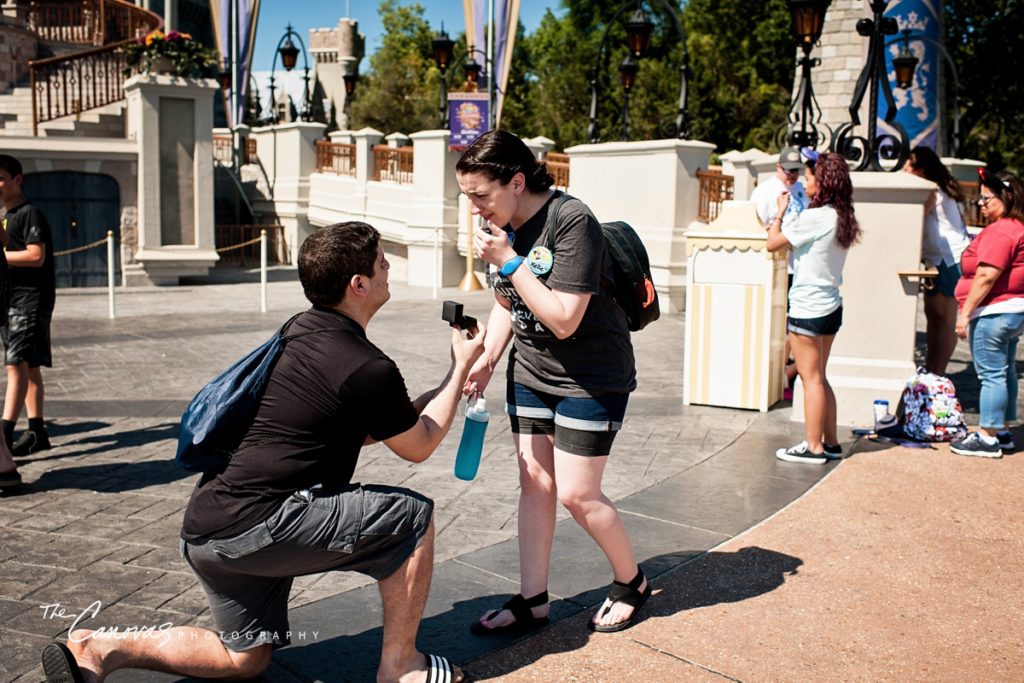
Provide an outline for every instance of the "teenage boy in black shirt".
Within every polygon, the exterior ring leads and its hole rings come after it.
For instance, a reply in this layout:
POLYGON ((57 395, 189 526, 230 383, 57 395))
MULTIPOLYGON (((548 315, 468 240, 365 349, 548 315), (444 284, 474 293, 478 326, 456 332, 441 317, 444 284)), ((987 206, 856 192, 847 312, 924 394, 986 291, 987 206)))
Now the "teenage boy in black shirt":
MULTIPOLYGON (((5 211, 3 220, 0 224, 0 246, 6 247, 8 242, 6 227, 10 208, 20 194, 20 185, 21 167, 15 158, 0 154, 0 203, 4 203, 5 211)), ((0 489, 13 488, 21 485, 22 481, 10 451, 10 442, 5 438, 0 440, 0 489)), ((10 294, 10 282, 6 258, 0 248, 0 328, 6 324, 10 294)))
POLYGON ((383 644, 377 682, 460 683, 463 674, 442 657, 418 653, 415 641, 431 578, 433 559, 432 500, 407 489, 351 483, 361 446, 380 440, 402 459, 417 463, 429 458, 450 428, 470 368, 483 351, 484 330, 473 328, 465 340, 458 329, 452 333, 451 368, 438 387, 412 402, 396 364, 366 338, 368 321, 389 298, 388 263, 379 244, 379 233, 369 225, 353 222, 326 227, 309 237, 300 248, 298 271, 305 293, 314 306, 294 319, 287 333, 311 332, 288 342, 274 367, 251 428, 223 472, 204 474, 193 492, 182 523, 182 552, 206 593, 216 632, 189 626, 170 627, 157 638, 141 629, 137 637, 75 629, 66 645, 50 644, 42 652, 47 681, 100 680, 117 668, 145 668, 202 678, 247 679, 259 676, 269 665, 272 649, 289 644, 288 599, 293 577, 327 571, 357 571, 378 580, 383 606, 383 644))
POLYGON ((16 457, 51 448, 44 426, 43 408, 44 388, 41 367, 51 367, 50 326, 56 291, 52 233, 44 215, 30 203, 21 190, 23 176, 20 161, 8 155, 0 155, 0 173, 4 187, 2 199, 6 210, 4 228, 7 236, 6 257, 9 266, 10 298, 6 324, 0 330, 4 345, 8 382, 5 396, 2 425, 3 438, 16 457), (24 406, 30 424, 15 443, 12 432, 24 406))

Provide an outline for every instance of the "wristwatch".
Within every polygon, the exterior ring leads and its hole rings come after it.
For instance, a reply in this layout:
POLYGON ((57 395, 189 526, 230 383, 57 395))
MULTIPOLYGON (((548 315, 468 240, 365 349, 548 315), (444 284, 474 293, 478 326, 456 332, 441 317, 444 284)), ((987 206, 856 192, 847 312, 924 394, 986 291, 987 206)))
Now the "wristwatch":
POLYGON ((524 261, 524 257, 518 255, 506 261, 500 268, 498 272, 503 277, 508 278, 513 274, 524 261))

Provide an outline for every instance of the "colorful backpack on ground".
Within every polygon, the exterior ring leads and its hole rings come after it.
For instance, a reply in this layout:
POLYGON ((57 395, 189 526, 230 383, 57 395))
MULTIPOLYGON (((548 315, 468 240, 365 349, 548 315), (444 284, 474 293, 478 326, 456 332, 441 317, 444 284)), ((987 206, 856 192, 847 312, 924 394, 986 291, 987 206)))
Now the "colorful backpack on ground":
POLYGON ((902 394, 897 412, 905 434, 914 440, 930 442, 951 441, 965 437, 967 432, 961 405, 956 396, 954 385, 949 378, 931 373, 922 367, 907 382, 902 394))

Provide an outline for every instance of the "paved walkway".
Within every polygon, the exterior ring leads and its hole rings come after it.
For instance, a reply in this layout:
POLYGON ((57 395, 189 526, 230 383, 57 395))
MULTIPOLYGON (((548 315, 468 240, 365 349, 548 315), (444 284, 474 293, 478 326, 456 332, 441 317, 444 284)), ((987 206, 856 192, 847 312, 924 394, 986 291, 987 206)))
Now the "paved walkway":
MULTIPOLYGON (((0 660, 0 680, 38 681, 38 649, 52 638, 61 636, 83 610, 89 626, 209 624, 205 598, 175 550, 181 513, 195 479, 169 463, 181 409, 203 382, 262 340, 305 302, 291 272, 278 272, 270 289, 271 312, 261 316, 254 284, 225 284, 133 291, 118 298, 118 319, 109 321, 103 293, 62 291, 54 321, 55 368, 46 374, 51 435, 56 448, 19 463, 27 484, 19 494, 0 497, 0 518, 5 530, 0 545, 0 638, 6 653, 0 660)), ((799 433, 783 409, 768 414, 681 405, 683 318, 670 316, 635 336, 640 382, 606 475, 606 491, 621 506, 646 571, 661 588, 720 551, 712 552, 798 498, 832 467, 818 469, 776 461, 769 454, 799 433)), ((413 467, 379 446, 364 451, 356 479, 408 486, 430 495, 437 501, 437 568, 419 644, 465 663, 476 677, 541 675, 542 663, 506 641, 469 636, 466 623, 516 590, 516 470, 506 423, 496 418, 489 428, 486 456, 474 483, 459 482, 450 474, 459 426, 429 462, 413 467)), ((297 579, 291 601, 294 646, 277 652, 266 681, 372 680, 380 637, 379 599, 372 583, 358 576, 330 574, 297 579)), ((446 369, 448 330, 428 290, 393 286, 394 297, 370 325, 369 336, 398 362, 413 394, 435 385, 446 369)), ((566 653, 561 678, 592 656, 583 631, 573 628, 599 599, 609 578, 597 548, 561 513, 551 589, 558 621, 542 638, 570 629, 557 651, 566 653)), ((442 297, 463 300, 470 314, 486 317, 488 293, 442 292, 442 297)), ((658 596, 651 610, 672 619, 690 616, 658 596)), ((168 676, 121 672, 112 681, 177 680, 168 676)), ((492 411, 500 413, 498 385, 492 388, 492 411)), ((639 663, 648 671, 660 659, 650 654, 639 663)), ((611 680, 594 671, 578 680, 611 680)), ((771 559, 778 553, 772 549, 756 557, 771 559)), ((636 628, 613 639, 632 638, 636 628)))

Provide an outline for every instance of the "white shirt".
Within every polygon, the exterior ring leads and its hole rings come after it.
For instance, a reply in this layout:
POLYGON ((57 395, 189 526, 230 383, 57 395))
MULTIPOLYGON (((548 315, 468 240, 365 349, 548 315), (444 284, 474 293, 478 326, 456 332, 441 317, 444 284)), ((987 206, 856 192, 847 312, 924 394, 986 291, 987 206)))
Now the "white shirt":
POLYGON ((941 263, 947 266, 959 265, 961 255, 970 243, 970 237, 965 227, 959 207, 955 200, 938 187, 935 191, 935 206, 925 215, 922 242, 922 259, 931 266, 941 263))
MULTIPOLYGON (((784 191, 788 190, 790 194, 790 201, 783 216, 782 227, 785 228, 794 224, 803 210, 808 206, 809 200, 802 184, 798 181, 788 188, 776 175, 757 186, 751 196, 751 201, 755 203, 756 210, 759 218, 766 226, 773 222, 778 212, 777 198, 784 191)), ((791 251, 787 260, 787 271, 793 274, 794 262, 794 257, 791 251)))
POLYGON ((794 257, 794 278, 789 294, 790 308, 789 315, 794 318, 811 319, 825 316, 833 312, 842 305, 839 288, 842 283, 842 273, 848 250, 842 248, 836 240, 837 213, 831 206, 823 206, 802 211, 796 223, 782 229, 782 233, 792 246, 794 257))

